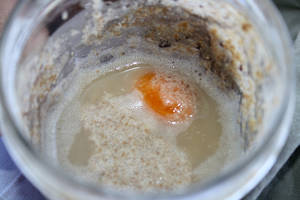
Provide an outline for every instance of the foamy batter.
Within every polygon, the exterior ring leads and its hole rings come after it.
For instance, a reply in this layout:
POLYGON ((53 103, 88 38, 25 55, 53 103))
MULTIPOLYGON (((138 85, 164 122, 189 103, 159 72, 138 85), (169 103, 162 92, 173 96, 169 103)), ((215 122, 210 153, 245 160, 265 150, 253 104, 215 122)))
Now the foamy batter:
POLYGON ((190 74, 198 69, 189 62, 182 60, 170 60, 137 54, 103 66, 101 71, 97 70, 82 70, 76 78, 70 89, 65 92, 63 99, 48 116, 46 130, 49 134, 44 138, 46 151, 67 169, 90 181, 123 189, 136 189, 144 191, 169 190, 183 188, 196 181, 202 181, 220 171, 224 165, 232 160, 242 152, 241 140, 238 134, 238 124, 237 120, 238 106, 238 96, 222 94, 213 86, 215 80, 208 76, 204 78, 196 73, 190 74), (136 85, 142 76, 152 72, 169 75, 180 79, 194 95, 194 99, 187 99, 193 106, 194 111, 183 119, 175 122, 157 113, 146 104, 141 91, 137 89, 136 85))

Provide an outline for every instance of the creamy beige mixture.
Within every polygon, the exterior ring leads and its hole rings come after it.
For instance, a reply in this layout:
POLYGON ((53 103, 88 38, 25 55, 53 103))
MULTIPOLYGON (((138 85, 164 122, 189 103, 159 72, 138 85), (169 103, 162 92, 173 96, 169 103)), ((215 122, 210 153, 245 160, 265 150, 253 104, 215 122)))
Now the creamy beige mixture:
MULTIPOLYGON (((48 116, 46 131, 53 134, 56 139, 52 143, 48 138, 45 144, 50 149, 57 148, 57 153, 53 154, 66 168, 73 171, 81 177, 99 183, 116 187, 120 189, 137 189, 145 191, 181 189, 196 181, 202 181, 221 170, 220 166, 229 162, 242 152, 242 141, 238 134, 238 96, 227 97, 219 94, 217 88, 212 87, 210 79, 203 80, 197 75, 187 79, 186 70, 195 67, 185 65, 181 62, 186 68, 181 75, 177 66, 173 65, 172 69, 157 59, 148 57, 148 64, 136 64, 128 66, 119 63, 131 61, 128 59, 122 60, 116 65, 108 65, 107 68, 117 66, 120 70, 97 75, 97 72, 82 74, 79 83, 66 93, 66 97, 62 104, 56 108, 54 113, 48 116), (154 71, 161 76, 165 74, 164 70, 168 70, 167 76, 172 80, 177 77, 180 81, 170 82, 177 87, 190 86, 184 90, 192 90, 196 100, 183 99, 187 104, 192 103, 194 109, 191 115, 179 120, 168 115, 164 116, 146 103, 141 92, 137 88, 137 84, 142 77, 154 71), (92 77, 99 77, 92 81, 92 77)), ((174 96, 166 86, 161 94, 165 98, 170 100, 170 95, 178 100, 178 94, 174 96)), ((174 114, 185 116, 180 111, 174 114)), ((159 84, 166 84, 164 81, 159 84)))

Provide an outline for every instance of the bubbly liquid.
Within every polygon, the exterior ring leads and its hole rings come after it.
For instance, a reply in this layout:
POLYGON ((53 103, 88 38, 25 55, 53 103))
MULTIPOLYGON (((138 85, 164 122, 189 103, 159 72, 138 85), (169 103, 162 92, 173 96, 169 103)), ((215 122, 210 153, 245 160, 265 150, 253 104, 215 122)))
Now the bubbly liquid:
MULTIPOLYGON (((217 108, 217 102, 209 96, 201 88, 194 86, 196 90, 197 99, 196 103, 199 110, 195 114, 193 121, 186 130, 177 134, 173 134, 177 136, 176 139, 177 146, 183 150, 188 156, 194 168, 210 156, 215 153, 218 147, 221 134, 221 125, 219 121, 220 117, 217 108)), ((80 104, 95 104, 100 101, 106 93, 116 96, 124 95, 130 93, 133 89, 135 83, 141 76, 154 69, 150 66, 142 65, 120 72, 113 72, 92 82, 85 90, 81 96, 80 100, 80 104)), ((69 154, 70 161, 74 164, 82 164, 87 163, 86 159, 90 157, 92 153, 91 149, 93 145, 92 142, 86 139, 87 135, 86 130, 81 130, 75 138, 69 154)))
POLYGON ((218 94, 209 83, 203 88, 195 76, 191 78, 175 67, 171 68, 157 64, 138 64, 125 66, 119 70, 113 70, 99 76, 94 76, 93 81, 89 81, 89 75, 82 75, 82 83, 77 82, 72 90, 67 92, 75 95, 65 95, 71 98, 56 108, 58 112, 49 118, 49 125, 48 132, 54 124, 55 151, 49 138, 45 139, 48 150, 66 168, 81 177, 97 183, 101 183, 123 189, 155 190, 160 189, 167 190, 185 187, 195 181, 204 180, 220 171, 225 164, 236 157, 241 151, 241 142, 236 131, 237 123, 233 113, 235 106, 223 96, 218 94), (144 101, 143 96, 136 86, 137 82, 144 76, 155 71, 158 75, 165 74, 173 75, 188 86, 193 95, 193 105, 194 110, 192 116, 176 123, 172 123, 149 107, 144 101), (224 105, 220 106, 223 100, 224 105))

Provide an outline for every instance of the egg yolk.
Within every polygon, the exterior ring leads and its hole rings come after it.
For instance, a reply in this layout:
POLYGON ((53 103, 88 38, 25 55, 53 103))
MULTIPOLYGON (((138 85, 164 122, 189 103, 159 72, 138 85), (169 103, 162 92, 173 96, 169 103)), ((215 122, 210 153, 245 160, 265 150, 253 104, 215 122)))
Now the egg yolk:
POLYGON ((143 96, 143 100, 153 111, 161 116, 170 122, 178 122, 186 120, 192 116, 194 111, 194 98, 189 84, 175 76, 164 74, 163 73, 149 72, 144 75, 138 79, 135 86, 141 93, 143 96))

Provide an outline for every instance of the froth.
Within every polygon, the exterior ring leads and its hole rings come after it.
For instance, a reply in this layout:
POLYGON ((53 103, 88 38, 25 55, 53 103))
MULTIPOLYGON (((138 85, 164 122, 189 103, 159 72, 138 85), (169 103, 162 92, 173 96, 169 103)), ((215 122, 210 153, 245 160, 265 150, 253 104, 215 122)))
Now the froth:
MULTIPOLYGON (((58 159, 61 163, 77 172, 79 176, 88 178, 97 176, 102 177, 101 181, 110 185, 124 186, 124 182, 131 184, 138 181, 139 185, 135 185, 136 188, 141 189, 154 188, 156 184, 151 177, 160 177, 165 180, 164 185, 160 182, 157 183, 164 189, 174 188, 175 184, 178 186, 185 186, 189 184, 192 178, 197 179, 214 175, 218 170, 222 170, 221 166, 235 159, 242 151, 242 143, 239 134, 238 117, 239 109, 238 111, 239 97, 233 92, 225 93, 221 91, 216 87, 217 81, 212 74, 205 73, 196 60, 178 59, 164 56, 156 57, 139 53, 129 56, 125 56, 111 63, 103 65, 99 68, 80 68, 80 72, 70 79, 75 81, 70 83, 70 88, 66 91, 60 102, 50 114, 45 118, 44 135, 43 142, 46 147, 46 153, 50 153, 53 158, 58 159), (202 163, 192 171, 186 155, 175 147, 176 141, 166 143, 164 139, 159 137, 159 133, 149 136, 149 132, 154 133, 158 130, 165 132, 170 135, 174 134, 176 129, 163 129, 155 119, 145 115, 142 110, 143 105, 136 101, 138 94, 134 93, 119 99, 114 99, 108 95, 103 102, 98 105, 102 108, 90 107, 86 107, 83 109, 80 105, 79 98, 89 84, 96 79, 111 72, 122 71, 129 69, 140 64, 150 64, 158 69, 162 68, 169 71, 175 71, 181 73, 196 83, 211 97, 218 103, 219 121, 222 126, 222 133, 219 146, 217 152, 202 163), (99 134, 93 134, 89 137, 92 142, 96 144, 98 153, 91 157, 88 167, 73 166, 67 159, 69 151, 74 139, 74 135, 80 132, 80 125, 82 123, 87 127, 96 129, 92 131, 99 134), (130 153, 125 151, 132 151, 131 145, 126 149, 115 148, 124 141, 128 139, 128 134, 135 138, 130 142, 142 144, 140 140, 153 142, 145 152, 140 152, 130 153), (119 165, 118 170, 113 167, 113 160, 110 156, 110 151, 116 151, 119 160, 123 162, 124 166, 119 165), (125 139, 120 135, 107 141, 110 148, 104 146, 105 139, 99 137, 114 136, 113 129, 120 133, 127 134, 125 139), (138 172, 141 167, 139 164, 142 157, 152 161, 148 166, 144 165, 143 172, 138 172), (159 167, 166 172, 158 174, 151 174, 150 170, 155 167, 159 167), (122 125, 124 117, 132 129, 125 131, 123 125, 118 128, 118 124, 122 125), (170 163, 176 163, 176 159, 179 167, 170 169, 170 163), (103 125, 103 118, 112 123, 103 125), (161 155, 157 155, 155 149, 161 149, 161 155), (60 135, 57 139, 56 131, 60 129, 60 135), (100 131, 105 129, 108 133, 104 134, 100 131), (128 182, 121 178, 120 173, 125 178, 128 182), (111 112, 118 113, 118 115, 111 115, 111 112), (109 113, 113 118, 108 120, 109 113), (122 158, 124 151, 127 157, 122 158), (99 130, 101 123, 104 128, 99 130), (108 143, 115 140, 116 144, 108 143), (102 110, 96 114, 95 110, 102 110), (111 178, 115 171, 115 178, 111 178), (127 119, 129 115, 133 119, 127 119), (157 163, 152 167, 151 163, 157 163), (95 122, 94 126, 89 123, 95 122), (108 129, 112 131, 109 135, 108 129), (116 107, 122 108, 124 109, 116 109, 116 107), (52 150, 57 148, 57 152, 52 150), (153 162, 155 158, 158 162, 153 162), (82 118, 78 118, 81 114, 82 118), (127 166, 131 166, 129 170, 127 166)), ((177 132, 183 131, 178 129, 177 132)))

